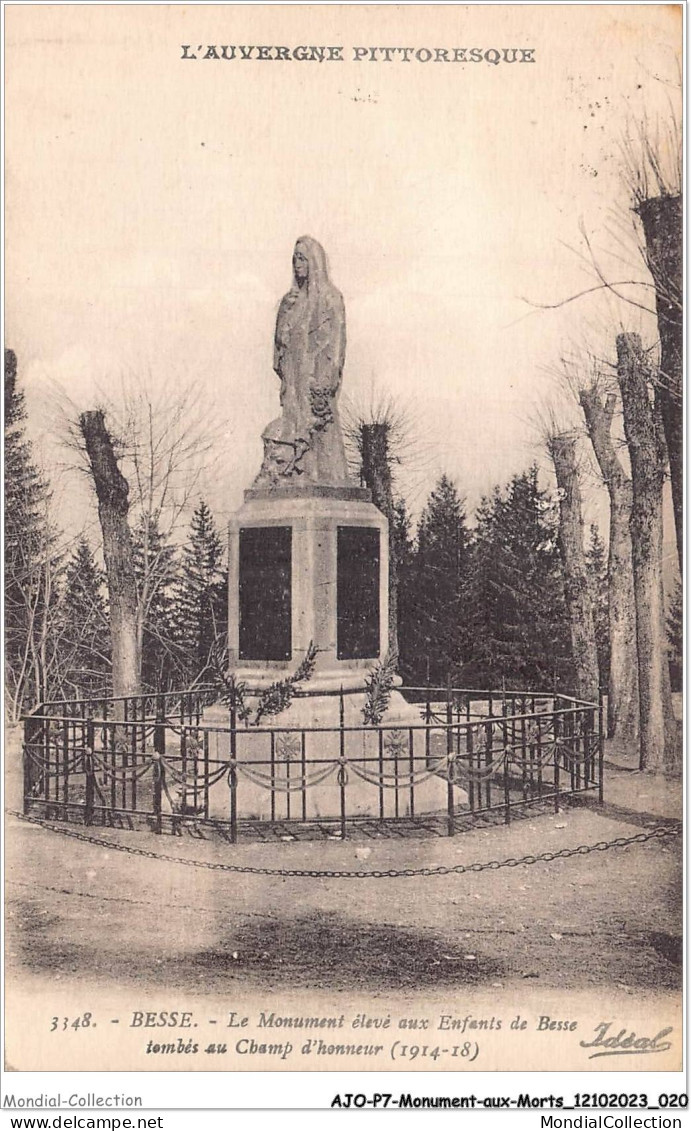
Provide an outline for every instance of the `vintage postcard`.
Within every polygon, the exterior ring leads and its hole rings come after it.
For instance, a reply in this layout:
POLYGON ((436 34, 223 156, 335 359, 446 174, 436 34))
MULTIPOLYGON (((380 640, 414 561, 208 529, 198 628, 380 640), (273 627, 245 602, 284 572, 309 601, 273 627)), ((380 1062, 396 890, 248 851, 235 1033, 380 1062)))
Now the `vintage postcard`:
MULTIPOLYGON (((445 1084, 442 1073, 584 1073, 571 1107, 597 1107, 602 1073, 629 1074, 634 1107, 681 1106, 665 1078, 682 1070, 682 7, 678 5, 110 5, 5 5, 6 221, 5 440, 5 1092, 27 1072, 438 1072, 437 1096, 467 1093, 471 1079, 445 1084)), ((389 1104, 420 1107, 391 1078, 389 1104)))

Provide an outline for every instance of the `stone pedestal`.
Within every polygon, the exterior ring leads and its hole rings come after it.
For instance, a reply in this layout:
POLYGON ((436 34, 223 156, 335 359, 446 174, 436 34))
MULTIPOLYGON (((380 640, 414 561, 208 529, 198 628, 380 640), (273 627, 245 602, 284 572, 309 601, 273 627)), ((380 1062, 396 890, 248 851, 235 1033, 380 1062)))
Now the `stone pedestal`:
POLYGON ((388 529, 386 517, 370 502, 370 492, 348 484, 343 486, 318 486, 254 489, 245 492, 245 503, 231 520, 229 551, 229 659, 236 678, 259 690, 295 671, 312 641, 317 650, 316 672, 306 687, 310 694, 331 690, 363 688, 368 669, 386 654, 388 629, 388 529))
MULTIPOLYGON (((447 781, 437 774, 415 785, 414 794, 405 786, 390 788, 399 770, 402 783, 426 774, 428 755, 433 763, 444 757, 445 733, 431 734, 427 747, 420 708, 410 705, 394 689, 379 733, 364 727, 365 680, 372 667, 386 656, 388 637, 388 523, 364 489, 347 484, 251 488, 230 524, 229 581, 229 657, 232 674, 256 693, 295 672, 312 642, 317 650, 316 669, 287 709, 237 733, 237 759, 265 782, 270 774, 279 787, 272 802, 271 791, 240 773, 238 781, 238 814, 245 818, 298 817, 314 819, 339 817, 342 798, 337 773, 306 790, 304 815, 300 791, 287 796, 282 787, 302 776, 303 750, 309 780, 344 754, 349 762, 345 791, 347 816, 408 816, 415 812, 443 811, 447 803, 447 781), (364 780, 357 769, 375 779, 383 771, 388 787, 364 780)), ((455 804, 460 806, 467 800, 464 791, 454 785, 455 804)), ((206 722, 225 721, 212 709, 206 722)))

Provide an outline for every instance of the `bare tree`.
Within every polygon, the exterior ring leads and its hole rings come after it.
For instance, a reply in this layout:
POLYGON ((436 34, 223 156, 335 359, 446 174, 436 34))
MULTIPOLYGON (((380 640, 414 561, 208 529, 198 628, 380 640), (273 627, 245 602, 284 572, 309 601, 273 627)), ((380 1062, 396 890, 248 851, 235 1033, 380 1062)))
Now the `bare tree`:
POLYGON ((398 600, 399 582, 398 555, 395 534, 395 505, 391 461, 390 423, 385 420, 372 423, 361 423, 362 480, 372 493, 372 500, 388 520, 389 564, 389 604, 388 649, 390 655, 399 656, 398 627, 398 600))
POLYGON ((400 577, 399 545, 396 535, 396 479, 399 468, 420 469, 428 460, 427 440, 418 427, 414 427, 408 410, 389 395, 375 391, 369 403, 361 408, 346 402, 344 416, 344 434, 352 468, 372 494, 372 500, 388 520, 389 542, 389 605, 388 650, 391 655, 399 655, 398 620, 400 577))
POLYGON ((638 334, 624 333, 617 336, 617 373, 623 406, 625 435, 631 459, 632 481, 631 536, 636 618, 640 714, 640 768, 655 771, 670 767, 674 760, 674 727, 667 655, 662 573, 663 538, 662 493, 667 461, 664 436, 656 404, 650 397, 650 367, 638 334))
POLYGON ((105 425, 104 412, 100 409, 82 413, 79 421, 97 495, 109 596, 112 655, 112 680, 114 696, 137 695, 141 689, 141 646, 138 631, 138 601, 131 533, 129 523, 129 486, 119 467, 111 435, 105 425))
POLYGON ((584 257, 594 277, 594 284, 560 301, 549 303, 530 303, 536 308, 557 309, 595 292, 602 291, 656 318, 659 338, 659 364, 647 367, 664 431, 668 455, 679 569, 683 574, 683 206, 682 191, 683 169, 682 134, 674 109, 671 104, 669 117, 663 128, 655 127, 645 119, 622 140, 623 179, 629 190, 632 209, 619 224, 620 232, 615 239, 629 243, 634 236, 639 263, 632 266, 634 274, 640 274, 641 259, 652 280, 641 278, 612 279, 601 265, 583 222, 580 229, 586 253, 584 257))
POLYGON ((682 300, 683 278, 682 195, 656 197, 641 200, 637 209, 642 221, 646 243, 646 257, 655 285, 657 316, 660 339, 660 358, 659 373, 656 377, 656 396, 664 429, 668 453, 679 567, 683 572, 683 331, 682 300))
MULTIPOLYGON (((622 140, 623 173, 633 207, 620 222, 626 244, 633 237, 649 275, 644 279, 634 265, 632 277, 614 280, 600 264, 583 226, 581 230, 595 284, 548 307, 557 308, 599 290, 656 318, 659 341, 659 363, 653 364, 650 354, 644 355, 638 335, 622 334, 618 340, 618 379, 624 405, 625 433, 632 466, 632 507, 630 520, 639 686, 641 766, 657 769, 670 764, 673 758, 673 724, 669 693, 669 673, 664 650, 661 574, 662 534, 661 487, 669 461, 679 567, 683 564, 682 335, 682 159, 681 130, 672 98, 663 123, 653 126, 645 119, 622 140), (640 385, 644 377, 650 386, 647 391, 640 385)), ((630 666, 630 594, 624 592, 628 570, 628 549, 622 533, 627 505, 626 484, 607 437, 612 417, 612 402, 591 398, 589 430, 598 461, 610 469, 602 473, 611 495, 613 539, 610 543, 610 556, 620 554, 622 586, 610 591, 613 613, 622 612, 621 637, 612 637, 613 689, 621 691, 620 703, 611 703, 619 718, 610 717, 610 724, 628 720, 621 736, 634 729, 635 719, 627 704, 633 703, 633 685, 624 675, 630 666)))
POLYGON ((656 396, 664 430, 668 453, 679 567, 683 573, 683 212, 682 189, 683 177, 681 128, 675 110, 670 106, 670 116, 663 129, 645 121, 637 127, 637 137, 626 137, 623 147, 625 171, 635 211, 641 221, 643 241, 640 249, 653 281, 660 348, 659 370, 654 374, 656 396))
POLYGON ((610 670, 608 693, 608 737, 615 737, 625 744, 638 743, 639 725, 638 663, 636 645, 636 622, 630 522, 632 501, 632 484, 618 453, 612 431, 613 416, 619 400, 613 391, 603 391, 601 379, 596 376, 575 390, 584 415, 587 432, 610 500, 608 579, 610 670))
POLYGON ((576 453, 577 434, 573 432, 555 432, 548 439, 548 450, 554 466, 559 496, 559 516, 558 539, 564 572, 564 584, 569 623, 576 684, 575 689, 579 698, 597 703, 599 690, 599 677, 593 606, 584 547, 584 528, 576 453))
MULTIPOLYGON (((112 409, 123 442, 123 465, 130 483, 132 522, 141 543, 137 574, 137 605, 136 620, 138 647, 141 655, 145 630, 153 603, 170 580, 170 543, 179 533, 181 524, 190 510, 208 455, 220 426, 218 414, 211 421, 191 387, 164 390, 163 394, 155 397, 145 385, 131 384, 123 388, 120 405, 112 409)), ((166 641, 160 641, 165 650, 166 641)))
POLYGON ((60 673, 56 647, 59 635, 59 555, 52 532, 39 541, 34 541, 32 559, 15 557, 11 564, 12 595, 6 602, 5 613, 8 621, 20 620, 22 632, 8 631, 8 638, 14 637, 12 655, 6 656, 5 673, 5 706, 9 722, 16 723, 24 710, 47 700, 60 688, 60 673))
POLYGON ((98 500, 111 611, 111 631, 113 638, 113 694, 133 694, 141 690, 144 641, 147 629, 155 634, 163 665, 169 669, 175 664, 175 650, 170 640, 162 638, 151 622, 153 605, 170 583, 174 542, 192 508, 200 477, 208 465, 207 456, 224 424, 217 411, 212 419, 194 388, 169 385, 155 396, 144 381, 124 380, 117 396, 100 408, 80 414, 78 427, 70 426, 70 446, 78 450, 98 500))

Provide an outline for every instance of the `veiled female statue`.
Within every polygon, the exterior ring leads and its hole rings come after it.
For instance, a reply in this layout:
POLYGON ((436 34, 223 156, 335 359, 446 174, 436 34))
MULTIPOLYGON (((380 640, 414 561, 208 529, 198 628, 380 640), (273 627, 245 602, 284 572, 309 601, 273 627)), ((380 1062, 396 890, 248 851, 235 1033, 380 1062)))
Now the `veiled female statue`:
POLYGON ((280 379, 281 416, 271 422, 263 432, 264 460, 255 485, 279 484, 290 480, 322 484, 342 484, 348 481, 347 466, 336 401, 341 384, 346 342, 343 295, 329 282, 325 252, 321 245, 308 235, 297 240, 293 256, 293 285, 282 300, 278 311, 275 334, 274 368, 280 379))

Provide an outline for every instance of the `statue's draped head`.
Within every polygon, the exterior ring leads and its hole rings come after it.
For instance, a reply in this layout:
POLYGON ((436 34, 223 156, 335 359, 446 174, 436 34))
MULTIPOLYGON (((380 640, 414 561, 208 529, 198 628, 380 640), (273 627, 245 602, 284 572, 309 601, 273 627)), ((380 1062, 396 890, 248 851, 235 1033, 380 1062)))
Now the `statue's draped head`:
POLYGON ((293 255, 293 289, 299 289, 305 284, 310 292, 319 291, 329 284, 326 254, 321 244, 310 236, 302 236, 296 242, 293 255))

